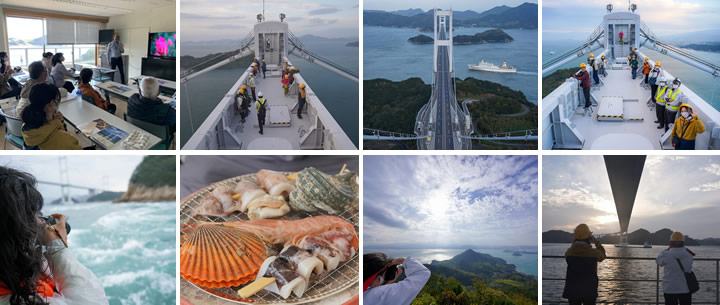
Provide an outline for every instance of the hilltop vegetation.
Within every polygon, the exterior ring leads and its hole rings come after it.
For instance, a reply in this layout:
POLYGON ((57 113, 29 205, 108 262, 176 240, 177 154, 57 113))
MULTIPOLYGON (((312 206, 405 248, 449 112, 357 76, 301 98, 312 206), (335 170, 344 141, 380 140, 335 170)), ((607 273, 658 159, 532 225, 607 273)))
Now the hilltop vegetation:
MULTIPOLYGON (((463 80, 456 78, 457 101, 461 108, 463 100, 470 99, 479 100, 468 104, 468 110, 475 125, 476 134, 489 134, 537 128, 537 105, 530 103, 521 91, 516 91, 496 83, 469 77, 463 80)), ((429 101, 432 89, 430 85, 426 84, 419 78, 411 78, 404 81, 396 82, 384 79, 367 80, 363 82, 364 94, 363 122, 365 128, 369 128, 410 134, 414 134, 414 126, 417 113, 429 101)), ((529 146, 537 146, 537 141, 515 141, 509 144, 500 142, 474 141, 476 148, 491 149, 506 149, 521 148, 525 149, 529 146)), ((378 148, 386 149, 401 148, 395 145, 384 146, 376 141, 366 141, 369 149, 378 148)), ((414 141, 404 141, 404 145, 411 149, 415 147, 414 141)))
MULTIPOLYGON (((199 70, 210 66, 232 55, 237 54, 240 50, 230 51, 231 52, 215 53, 198 58, 188 55, 184 55, 180 57, 180 62, 181 70, 186 70, 201 64, 203 66, 196 67, 195 70, 199 70)), ((254 55, 251 54, 243 57, 234 62, 221 67, 218 69, 246 69, 252 62, 254 55)))
POLYGON ((424 265, 432 271, 430 279, 412 303, 414 305, 437 304, 520 304, 524 305, 537 304, 537 278, 517 272, 514 265, 508 264, 502 259, 470 250, 466 251, 446 261, 434 261, 429 265, 424 265))
POLYGON ((542 98, 546 97, 549 94, 559 86, 563 84, 565 80, 577 72, 579 68, 569 68, 565 69, 561 69, 557 70, 550 74, 544 77, 542 81, 542 98))
POLYGON ((171 186, 175 186, 176 171, 175 156, 149 155, 151 156, 145 156, 143 160, 135 169, 130 180, 130 184, 143 185, 149 187, 171 186))
MULTIPOLYGON (((453 37, 453 45, 479 44, 492 43, 500 43, 511 42, 515 39, 500 29, 494 29, 490 30, 487 30, 483 32, 472 35, 457 35, 453 37)), ((408 41, 415 44, 430 44, 434 42, 434 39, 426 35, 421 34, 408 39, 408 41)))

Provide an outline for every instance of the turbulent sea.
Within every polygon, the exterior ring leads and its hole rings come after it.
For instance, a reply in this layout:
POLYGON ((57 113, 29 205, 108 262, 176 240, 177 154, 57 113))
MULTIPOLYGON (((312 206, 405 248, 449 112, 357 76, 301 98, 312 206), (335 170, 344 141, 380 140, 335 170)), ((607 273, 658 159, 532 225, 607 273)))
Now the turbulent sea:
POLYGON ((69 249, 79 262, 91 270, 102 283, 111 305, 150 304, 175 304, 176 288, 176 263, 175 259, 176 243, 175 206, 174 202, 132 203, 114 204, 110 202, 67 205, 44 205, 43 214, 59 213, 67 216, 71 229, 69 236, 69 249))

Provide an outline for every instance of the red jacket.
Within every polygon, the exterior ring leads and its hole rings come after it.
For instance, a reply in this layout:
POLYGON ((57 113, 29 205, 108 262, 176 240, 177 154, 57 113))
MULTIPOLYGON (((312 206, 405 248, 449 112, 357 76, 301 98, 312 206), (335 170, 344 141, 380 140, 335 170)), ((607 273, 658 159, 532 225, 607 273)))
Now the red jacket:
POLYGON ((588 71, 584 71, 579 75, 581 76, 574 77, 574 78, 582 81, 581 86, 583 88, 589 88, 591 85, 590 81, 589 72, 588 71))

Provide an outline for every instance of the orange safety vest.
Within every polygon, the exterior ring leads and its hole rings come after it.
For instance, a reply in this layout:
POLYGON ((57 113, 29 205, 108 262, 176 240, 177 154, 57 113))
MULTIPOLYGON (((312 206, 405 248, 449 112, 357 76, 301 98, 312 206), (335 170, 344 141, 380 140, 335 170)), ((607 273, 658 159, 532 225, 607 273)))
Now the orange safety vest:
MULTIPOLYGON (((49 278, 44 278, 46 279, 41 279, 36 282, 36 293, 42 297, 46 298, 54 296, 55 287, 55 283, 49 278)), ((6 288, 4 283, 0 281, 0 296, 12 295, 12 291, 10 289, 6 288)))

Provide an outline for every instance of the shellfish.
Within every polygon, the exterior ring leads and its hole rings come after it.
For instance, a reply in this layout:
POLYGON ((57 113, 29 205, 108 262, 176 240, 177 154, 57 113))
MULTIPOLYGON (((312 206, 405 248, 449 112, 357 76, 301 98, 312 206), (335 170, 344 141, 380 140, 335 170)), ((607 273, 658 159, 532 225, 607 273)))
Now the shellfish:
POLYGON ((186 236, 180 250, 180 273, 182 277, 191 282, 200 286, 214 288, 239 286, 254 279, 268 255, 267 247, 260 237, 253 233, 222 226, 203 224, 195 228, 186 236))
POLYGON ((308 167, 297 173, 295 189, 290 193, 289 204, 295 210, 300 210, 308 212, 314 212, 321 210, 331 214, 339 214, 345 211, 348 204, 357 200, 357 189, 356 174, 348 171, 338 175, 328 175, 312 167, 308 167))

